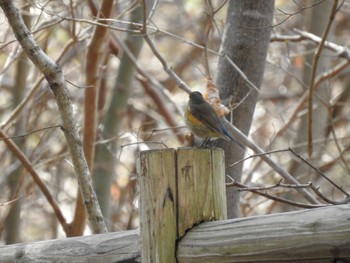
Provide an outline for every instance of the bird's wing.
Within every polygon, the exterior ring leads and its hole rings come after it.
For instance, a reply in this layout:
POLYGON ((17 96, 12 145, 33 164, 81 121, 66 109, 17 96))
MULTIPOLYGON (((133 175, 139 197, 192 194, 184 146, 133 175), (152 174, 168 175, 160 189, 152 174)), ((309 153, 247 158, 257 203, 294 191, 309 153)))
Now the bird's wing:
POLYGON ((205 124, 209 129, 220 134, 223 137, 227 139, 227 137, 224 133, 223 129, 224 129, 223 125, 221 121, 217 115, 214 109, 207 103, 202 103, 198 105, 191 105, 190 109, 192 114, 193 115, 199 120, 205 124))

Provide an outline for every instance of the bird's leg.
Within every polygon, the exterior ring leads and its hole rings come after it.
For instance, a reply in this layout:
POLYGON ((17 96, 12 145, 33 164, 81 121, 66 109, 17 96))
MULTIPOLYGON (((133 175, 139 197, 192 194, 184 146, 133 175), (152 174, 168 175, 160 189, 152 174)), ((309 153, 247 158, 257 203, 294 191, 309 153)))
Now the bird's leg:
POLYGON ((204 139, 202 144, 201 147, 210 147, 206 144, 208 144, 211 138, 209 137, 208 137, 204 139))

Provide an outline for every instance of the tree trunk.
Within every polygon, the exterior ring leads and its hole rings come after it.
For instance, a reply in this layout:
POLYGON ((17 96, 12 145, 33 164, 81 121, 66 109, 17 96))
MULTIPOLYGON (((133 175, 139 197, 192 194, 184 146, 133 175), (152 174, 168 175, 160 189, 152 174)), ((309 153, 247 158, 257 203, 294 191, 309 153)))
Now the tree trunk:
MULTIPOLYGON (((274 0, 247 0, 243 1, 235 0, 230 0, 228 9, 225 28, 221 50, 222 55, 219 59, 216 83, 220 91, 220 97, 225 105, 232 103, 239 103, 244 99, 240 106, 232 112, 232 121, 234 125, 244 133, 248 135, 255 107, 258 96, 258 92, 249 86, 235 69, 227 58, 228 57, 239 67, 253 84, 259 88, 261 84, 264 71, 267 49, 269 44, 271 27, 274 9, 274 0)), ((242 159, 244 152, 233 143, 229 143, 221 141, 218 145, 225 150, 226 166, 242 159)), ((239 217, 239 193, 233 189, 227 189, 228 213, 229 218, 239 217)), ((239 182, 241 178, 242 165, 236 165, 225 172, 239 182)))

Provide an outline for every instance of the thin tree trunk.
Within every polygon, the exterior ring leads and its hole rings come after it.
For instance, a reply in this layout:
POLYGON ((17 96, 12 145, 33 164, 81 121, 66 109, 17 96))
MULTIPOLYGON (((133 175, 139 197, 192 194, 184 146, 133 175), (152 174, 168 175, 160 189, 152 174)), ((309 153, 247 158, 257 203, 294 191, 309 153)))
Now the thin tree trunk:
MULTIPOLYGON (((103 124, 104 129, 102 135, 104 139, 109 139, 118 135, 124 115, 122 114, 125 109, 135 75, 135 66, 132 61, 128 56, 127 52, 124 52, 121 58, 119 72, 114 87, 110 105, 104 117, 103 124)), ((94 170, 94 184, 103 215, 108 219, 110 218, 110 189, 112 181, 115 176, 115 168, 116 162, 115 155, 117 148, 117 141, 115 139, 108 145, 103 144, 96 147, 96 164, 94 170)), ((131 33, 127 38, 125 42, 131 53, 137 58, 141 49, 143 41, 142 36, 137 36, 131 33)), ((131 21, 138 22, 142 21, 143 16, 141 3, 137 3, 138 6, 136 6, 131 15, 131 21)))
MULTIPOLYGON (((15 108, 22 100, 25 94, 26 89, 26 85, 28 74, 29 68, 30 68, 27 57, 23 51, 22 52, 18 59, 16 70, 16 78, 15 83, 13 87, 13 108, 15 108)), ((22 205, 22 200, 18 199, 11 207, 7 218, 5 227, 6 231, 6 235, 5 239, 6 244, 10 244, 17 243, 21 241, 20 227, 21 223, 20 216, 22 205)), ((9 196, 9 200, 20 195, 22 187, 20 182, 23 171, 23 166, 19 165, 9 176, 8 184, 10 188, 11 196, 9 196)), ((24 132, 25 128, 25 116, 21 116, 14 124, 14 134, 20 134, 24 132)), ((27 27, 30 27, 31 21, 31 16, 23 13, 23 19, 27 27)), ((19 148, 24 149, 25 145, 24 141, 20 140, 16 142, 19 148)), ((30 4, 28 4, 24 7, 27 12, 29 12, 30 4)))

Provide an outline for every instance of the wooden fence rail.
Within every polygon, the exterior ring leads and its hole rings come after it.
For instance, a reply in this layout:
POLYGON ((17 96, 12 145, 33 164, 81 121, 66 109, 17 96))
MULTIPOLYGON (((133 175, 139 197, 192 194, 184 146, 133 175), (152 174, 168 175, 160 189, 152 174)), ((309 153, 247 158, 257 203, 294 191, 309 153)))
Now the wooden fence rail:
MULTIPOLYGON (((202 223, 192 229, 178 242, 177 251, 177 262, 321 262, 344 262, 350 259, 350 204, 270 215, 202 223)), ((141 262, 141 242, 139 230, 127 231, 80 237, 43 241, 25 244, 17 244, 0 247, 0 262, 63 262, 79 263, 94 262, 108 263, 113 262, 141 262)))

